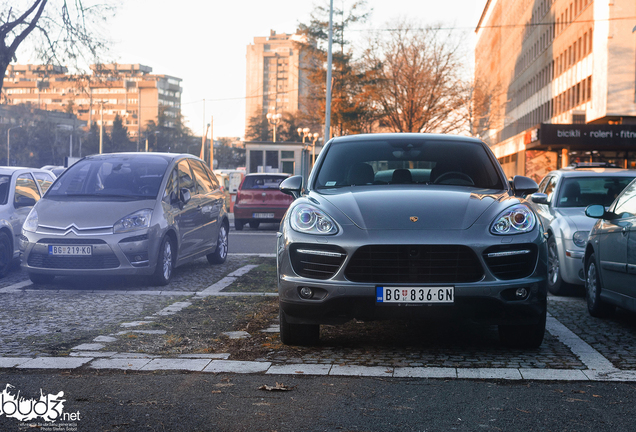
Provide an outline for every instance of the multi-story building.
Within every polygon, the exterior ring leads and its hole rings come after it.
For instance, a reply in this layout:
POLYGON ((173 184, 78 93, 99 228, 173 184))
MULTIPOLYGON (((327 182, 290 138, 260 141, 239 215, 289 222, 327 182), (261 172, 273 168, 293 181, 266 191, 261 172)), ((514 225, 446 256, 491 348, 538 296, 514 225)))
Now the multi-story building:
POLYGON ((142 128, 152 121, 165 127, 174 127, 180 114, 181 102, 181 79, 166 75, 151 74, 152 68, 138 64, 108 64, 106 65, 91 65, 92 75, 72 75, 63 67, 35 65, 9 65, 4 80, 1 98, 3 103, 12 105, 26 103, 43 110, 73 112, 90 127, 91 123, 103 124, 105 128, 111 127, 118 114, 132 138, 141 136, 142 128))
POLYGON ((277 34, 272 30, 269 37, 254 37, 254 43, 247 46, 246 65, 246 128, 251 118, 269 113, 278 114, 285 112, 294 113, 300 109, 302 97, 307 94, 308 82, 305 70, 305 56, 301 47, 306 41, 306 37, 298 33, 294 34, 277 34))
POLYGON ((474 132, 488 143, 504 167, 507 175, 524 174, 539 180, 547 170, 559 168, 578 161, 612 162, 625 167, 636 168, 636 32, 636 0, 488 0, 476 30, 478 38, 475 51, 475 107, 477 114, 474 132))

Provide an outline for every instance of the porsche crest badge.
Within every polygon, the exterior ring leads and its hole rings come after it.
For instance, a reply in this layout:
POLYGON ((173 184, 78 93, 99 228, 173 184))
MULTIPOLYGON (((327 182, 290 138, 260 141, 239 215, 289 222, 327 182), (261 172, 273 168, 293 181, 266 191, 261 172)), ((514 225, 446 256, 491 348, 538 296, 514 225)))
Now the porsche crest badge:
POLYGON ((418 221, 418 217, 416 216, 411 216, 410 219, 411 222, 416 222, 418 221))

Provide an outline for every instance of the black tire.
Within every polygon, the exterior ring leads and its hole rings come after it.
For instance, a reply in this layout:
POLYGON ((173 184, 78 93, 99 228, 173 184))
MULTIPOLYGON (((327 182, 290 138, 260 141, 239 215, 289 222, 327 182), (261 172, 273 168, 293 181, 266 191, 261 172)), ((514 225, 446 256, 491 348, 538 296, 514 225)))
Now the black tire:
POLYGON ((560 263, 558 255, 558 250, 555 238, 554 236, 550 236, 548 240, 548 271, 547 288, 549 292, 555 295, 564 295, 569 287, 567 283, 563 281, 561 274, 560 263))
POLYGON ((13 250, 10 238, 5 232, 0 232, 0 277, 4 277, 9 271, 11 267, 13 260, 13 250))
POLYGON ((235 220, 234 223, 235 229, 236 231, 240 231, 243 230, 244 224, 245 223, 241 220, 235 220))
POLYGON ((260 222, 256 221, 250 221, 249 224, 250 228, 254 229, 258 229, 259 225, 260 227, 260 222))
POLYGON ((225 262, 227 257, 229 247, 228 228, 226 224, 222 224, 219 230, 216 250, 214 252, 207 255, 207 259, 210 264, 221 264, 225 262))
POLYGON ((316 324, 291 324, 287 322, 285 314, 281 307, 280 312, 280 332, 281 342, 286 345, 291 345, 310 346, 315 345, 319 342, 320 326, 316 324))
POLYGON ((30 273, 28 275, 30 280, 35 284, 41 285, 42 284, 50 284, 54 281, 55 277, 55 275, 46 274, 30 273))
POLYGON ((511 348, 515 348, 534 349, 539 348, 543 341, 545 332, 546 322, 546 312, 544 311, 538 323, 529 325, 499 325, 498 328, 500 342, 504 345, 511 348))
POLYGON ((169 237, 165 236, 162 241, 159 249, 155 271, 151 278, 152 285, 163 286, 168 285, 173 275, 174 265, 174 249, 173 244, 169 237))
POLYGON ((610 315, 614 312, 615 308, 614 306, 606 303, 601 299, 600 295, 602 287, 601 284, 596 261, 595 254, 592 254, 587 261, 585 289, 588 311, 591 316, 599 318, 604 318, 610 315))

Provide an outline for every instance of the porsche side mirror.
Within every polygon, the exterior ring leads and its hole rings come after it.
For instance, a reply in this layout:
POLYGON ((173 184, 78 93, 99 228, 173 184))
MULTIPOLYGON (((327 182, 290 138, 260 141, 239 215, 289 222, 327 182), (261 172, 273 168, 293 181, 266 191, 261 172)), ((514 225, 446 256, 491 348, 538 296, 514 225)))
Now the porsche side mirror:
POLYGON ((515 196, 525 196, 529 194, 532 194, 538 191, 538 186, 536 182, 528 177, 518 175, 513 177, 512 183, 513 189, 515 196))
POLYGON ((295 176, 289 177, 281 182, 279 186, 279 190, 284 193, 293 196, 295 200, 301 196, 303 184, 303 178, 300 174, 295 176))

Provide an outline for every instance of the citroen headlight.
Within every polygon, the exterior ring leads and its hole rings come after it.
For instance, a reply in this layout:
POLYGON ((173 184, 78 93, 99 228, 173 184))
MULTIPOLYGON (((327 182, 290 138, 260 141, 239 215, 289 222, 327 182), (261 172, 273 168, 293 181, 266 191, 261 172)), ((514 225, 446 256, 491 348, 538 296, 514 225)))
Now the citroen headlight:
POLYGON ((146 228, 149 228, 153 210, 149 209, 144 209, 131 214, 119 220, 114 226, 114 233, 122 233, 129 232, 146 228))
POLYGON ((338 232, 337 226, 334 220, 329 216, 320 210, 312 206, 302 204, 297 206, 291 211, 290 222, 292 229, 299 232, 311 234, 326 235, 334 234, 338 232))
POLYGON ((518 204, 502 212, 495 220, 491 226, 491 233, 499 235, 510 235, 531 232, 536 224, 536 218, 533 212, 526 206, 522 204, 518 204))
POLYGON ((29 232, 36 232, 39 223, 38 214, 35 208, 33 208, 25 220, 22 227, 23 230, 29 232))
POLYGON ((589 231, 578 231, 574 233, 573 237, 573 241, 576 246, 581 247, 585 247, 589 235, 589 231))

